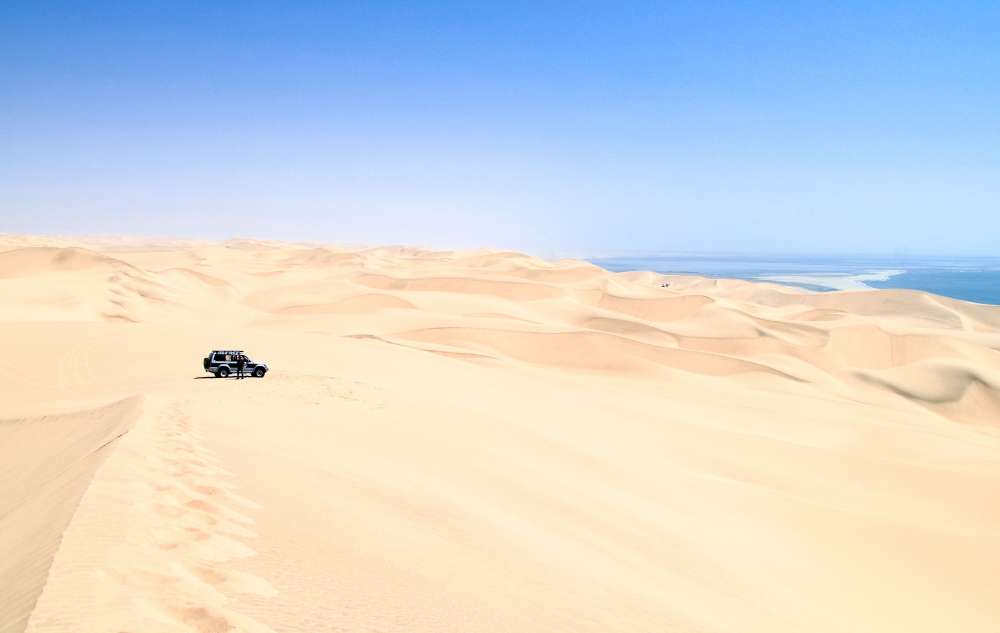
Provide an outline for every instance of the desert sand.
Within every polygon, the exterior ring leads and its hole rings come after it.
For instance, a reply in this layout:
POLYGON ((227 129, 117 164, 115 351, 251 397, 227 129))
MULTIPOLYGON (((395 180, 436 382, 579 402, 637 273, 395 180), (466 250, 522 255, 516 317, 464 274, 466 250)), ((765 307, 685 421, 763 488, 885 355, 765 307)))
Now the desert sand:
POLYGON ((614 274, 580 261, 548 262, 509 251, 435 252, 403 247, 353 249, 247 240, 218 243, 39 237, 0 235, 0 632, 372 631, 385 632, 996 632, 1000 622, 1000 309, 910 291, 808 292, 772 284, 636 273, 614 274), (263 379, 214 379, 203 371, 202 360, 212 349, 242 349, 271 368, 263 379))

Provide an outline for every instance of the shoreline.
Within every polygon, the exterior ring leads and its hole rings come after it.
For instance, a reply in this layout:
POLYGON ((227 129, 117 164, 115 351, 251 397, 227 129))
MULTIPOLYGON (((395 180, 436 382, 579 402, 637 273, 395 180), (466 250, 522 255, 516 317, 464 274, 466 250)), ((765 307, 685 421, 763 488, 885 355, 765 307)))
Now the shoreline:
POLYGON ((858 274, 840 274, 834 273, 806 275, 791 274, 787 275, 761 275, 754 278, 757 280, 771 282, 791 284, 799 284, 822 287, 832 290, 876 290, 877 288, 867 285, 865 281, 886 281, 907 271, 903 269, 890 269, 858 274))

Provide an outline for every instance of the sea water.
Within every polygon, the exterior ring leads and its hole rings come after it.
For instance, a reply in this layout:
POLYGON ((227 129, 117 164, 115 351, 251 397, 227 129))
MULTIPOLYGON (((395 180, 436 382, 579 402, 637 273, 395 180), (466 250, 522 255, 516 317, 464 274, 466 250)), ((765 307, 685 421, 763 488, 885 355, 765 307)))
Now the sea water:
POLYGON ((820 291, 860 288, 908 288, 979 303, 1000 304, 1000 257, 823 256, 715 255, 670 255, 648 254, 590 258, 591 262, 612 271, 650 270, 661 273, 702 275, 710 277, 773 281, 820 291))

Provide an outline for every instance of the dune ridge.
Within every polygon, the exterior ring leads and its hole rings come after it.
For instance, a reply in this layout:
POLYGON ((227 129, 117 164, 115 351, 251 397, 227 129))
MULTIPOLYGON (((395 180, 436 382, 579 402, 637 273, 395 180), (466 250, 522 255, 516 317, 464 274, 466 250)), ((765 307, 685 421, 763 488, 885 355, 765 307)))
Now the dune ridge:
POLYGON ((904 290, 813 292, 773 284, 642 272, 614 273, 574 260, 551 262, 508 250, 437 251, 405 246, 350 248, 246 239, 217 242, 1 235, 0 251, 0 514, 0 633, 63 631, 638 631, 996 631, 1000 550, 993 537, 1000 507, 1000 309, 904 290), (201 358, 211 350, 239 348, 271 366, 265 379, 218 380, 202 372, 201 358))
POLYGON ((105 461, 119 439, 130 430, 141 406, 137 397, 96 409, 43 417, 0 420, 0 561, 0 585, 4 591, 3 608, 0 612, 0 630, 4 633, 23 631, 43 587, 52 561, 60 546, 63 531, 72 518, 97 469, 105 461))

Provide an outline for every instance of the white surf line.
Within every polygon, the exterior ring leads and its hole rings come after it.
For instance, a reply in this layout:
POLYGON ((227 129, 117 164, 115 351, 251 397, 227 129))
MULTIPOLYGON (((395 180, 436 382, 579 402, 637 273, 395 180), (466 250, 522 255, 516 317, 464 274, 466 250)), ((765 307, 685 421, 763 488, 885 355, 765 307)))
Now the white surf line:
POLYGON ((756 279, 781 283, 806 284, 824 287, 836 290, 875 290, 864 282, 871 281, 884 281, 907 271, 900 269, 889 269, 858 274, 840 274, 836 273, 805 275, 792 274, 788 275, 765 275, 757 276, 756 279))

